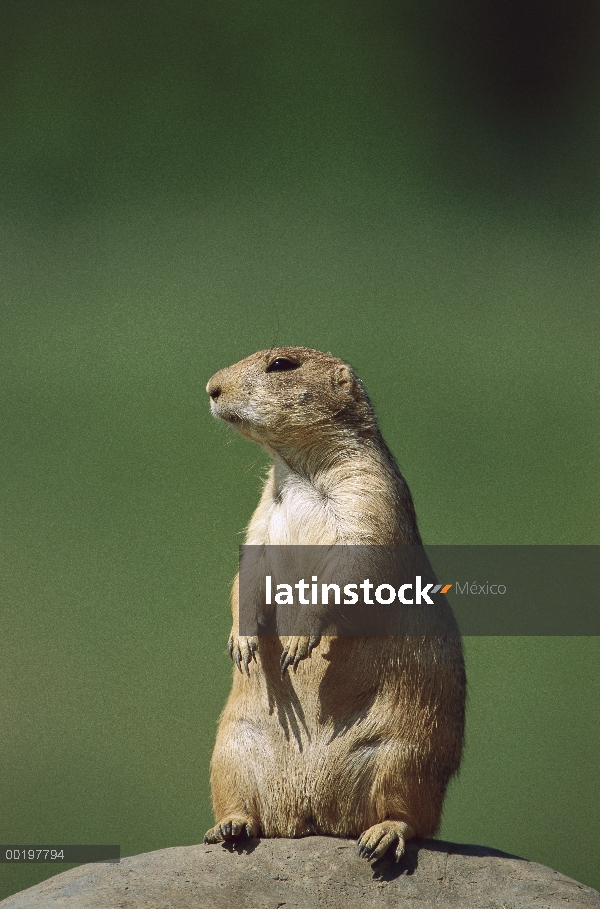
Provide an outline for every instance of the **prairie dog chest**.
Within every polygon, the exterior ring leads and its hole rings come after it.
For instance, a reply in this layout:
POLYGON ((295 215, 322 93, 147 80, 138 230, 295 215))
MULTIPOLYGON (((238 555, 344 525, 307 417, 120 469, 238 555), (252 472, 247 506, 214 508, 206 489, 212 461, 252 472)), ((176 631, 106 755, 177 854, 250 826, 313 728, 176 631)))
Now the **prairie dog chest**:
POLYGON ((264 488, 261 500, 249 524, 246 541, 250 545, 304 545, 335 544, 338 538, 334 509, 329 499, 307 479, 289 468, 285 462, 277 460, 271 469, 264 488))

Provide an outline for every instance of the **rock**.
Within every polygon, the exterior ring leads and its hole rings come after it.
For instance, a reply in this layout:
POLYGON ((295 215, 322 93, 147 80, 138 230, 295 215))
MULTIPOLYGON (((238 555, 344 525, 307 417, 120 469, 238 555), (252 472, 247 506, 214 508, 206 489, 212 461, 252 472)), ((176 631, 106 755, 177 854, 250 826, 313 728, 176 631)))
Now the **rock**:
POLYGON ((250 840, 238 845, 200 845, 170 848, 126 858, 118 864, 88 864, 62 873, 0 902, 0 909, 205 909, 360 909, 383 907, 458 909, 566 909, 600 909, 600 894, 544 866, 488 848, 432 840, 412 841, 399 865, 387 857, 373 866, 358 857, 355 841, 315 836, 297 840, 283 839, 250 840))

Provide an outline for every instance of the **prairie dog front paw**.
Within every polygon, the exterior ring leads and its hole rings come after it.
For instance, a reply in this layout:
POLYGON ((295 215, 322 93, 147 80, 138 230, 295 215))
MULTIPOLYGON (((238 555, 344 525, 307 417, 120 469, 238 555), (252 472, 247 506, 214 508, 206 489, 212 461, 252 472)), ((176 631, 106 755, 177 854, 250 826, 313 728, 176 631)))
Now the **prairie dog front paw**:
POLYGON ((289 664, 295 670, 300 660, 305 659, 311 655, 313 649, 319 645, 321 639, 317 636, 296 636, 288 638, 285 644, 281 656, 281 675, 284 676, 289 664))
POLYGON ((237 635, 233 629, 229 637, 228 650, 230 656, 236 663, 238 670, 242 671, 242 664, 247 675, 249 676, 249 665, 253 659, 256 661, 255 655, 258 649, 258 636, 253 636, 249 637, 237 635))

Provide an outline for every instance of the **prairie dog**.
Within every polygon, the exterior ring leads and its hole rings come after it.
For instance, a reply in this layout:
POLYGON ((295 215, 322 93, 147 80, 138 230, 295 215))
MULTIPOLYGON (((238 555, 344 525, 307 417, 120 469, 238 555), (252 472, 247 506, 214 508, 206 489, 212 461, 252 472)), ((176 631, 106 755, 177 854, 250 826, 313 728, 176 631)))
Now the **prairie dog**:
MULTIPOLYGON (((359 854, 377 860, 393 845, 398 859, 412 836, 432 836, 438 829, 446 786, 460 764, 464 731, 465 673, 459 637, 241 637, 238 632, 238 577, 232 588, 233 625, 228 649, 236 664, 230 696, 221 717, 211 764, 211 786, 216 825, 206 833, 205 843, 244 836, 297 837, 313 833, 358 838, 359 854)), ((300 346, 263 350, 215 374, 207 384, 212 413, 264 448, 273 461, 257 508, 247 528, 246 544, 345 545, 391 546, 422 543, 410 492, 380 432, 364 387, 348 364, 330 355, 300 346)))

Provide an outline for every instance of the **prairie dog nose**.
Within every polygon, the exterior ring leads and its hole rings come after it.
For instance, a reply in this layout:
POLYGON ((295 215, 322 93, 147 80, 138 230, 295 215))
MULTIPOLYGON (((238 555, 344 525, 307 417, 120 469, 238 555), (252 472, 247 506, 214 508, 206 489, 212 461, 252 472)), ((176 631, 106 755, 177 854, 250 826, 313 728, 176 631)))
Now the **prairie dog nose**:
POLYGON ((219 382, 215 381, 215 377, 212 377, 209 381, 206 387, 207 392, 213 401, 217 400, 221 393, 221 386, 219 382))

